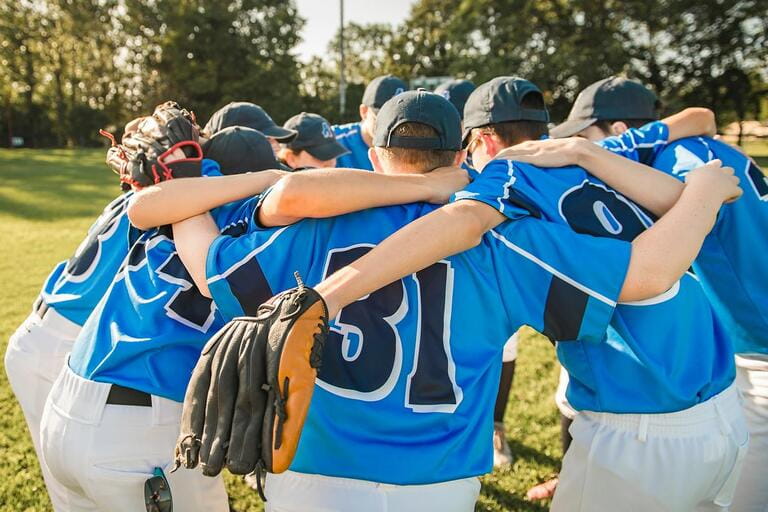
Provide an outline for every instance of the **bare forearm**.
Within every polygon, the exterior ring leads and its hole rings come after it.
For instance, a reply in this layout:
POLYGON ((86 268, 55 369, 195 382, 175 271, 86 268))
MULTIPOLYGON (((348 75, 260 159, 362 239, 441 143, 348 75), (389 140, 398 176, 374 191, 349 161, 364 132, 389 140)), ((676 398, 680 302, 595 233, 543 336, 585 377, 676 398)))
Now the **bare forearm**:
POLYGON ((205 212, 227 203, 249 197, 261 192, 279 180, 283 173, 279 171, 261 171, 256 173, 216 177, 186 178, 168 181, 147 188, 136 194, 132 201, 128 212, 129 218, 135 226, 144 229, 174 223, 205 212))
POLYGON ((639 204, 657 216, 663 215, 675 204, 685 186, 675 178, 655 169, 615 154, 594 144, 589 144, 584 147, 578 163, 594 176, 603 181, 612 188, 639 204))
POLYGON ((209 213, 203 213, 172 225, 176 248, 180 258, 201 294, 207 297, 211 297, 206 278, 206 264, 208 249, 213 242, 219 235, 219 231, 209 213))
POLYGON ((503 217, 495 211, 487 212, 484 218, 473 213, 471 208, 491 208, 472 201, 460 201, 439 209, 409 224, 386 239, 371 251, 348 266, 341 269, 319 284, 316 289, 326 300, 332 317, 338 310, 360 298, 396 280, 420 270, 448 256, 465 251, 477 245, 484 233, 502 221, 503 217))
POLYGON ((373 207, 401 204, 419 201, 428 201, 432 192, 424 175, 387 175, 358 170, 316 169, 286 176, 271 192, 262 205, 259 212, 261 224, 268 226, 279 225, 294 222, 302 218, 322 218, 340 215, 373 207))
POLYGON ((669 289, 688 269, 698 254, 705 238, 713 227, 721 202, 715 198, 701 194, 693 187, 684 191, 676 205, 660 220, 633 241, 630 265, 620 297, 621 301, 633 301, 647 299, 660 294, 669 289))

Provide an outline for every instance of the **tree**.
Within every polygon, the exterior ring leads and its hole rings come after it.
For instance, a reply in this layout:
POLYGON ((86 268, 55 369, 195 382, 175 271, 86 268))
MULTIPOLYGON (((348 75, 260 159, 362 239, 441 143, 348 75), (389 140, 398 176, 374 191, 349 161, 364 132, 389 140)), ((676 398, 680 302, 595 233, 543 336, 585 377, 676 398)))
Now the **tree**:
POLYGON ((136 108, 146 109, 170 97, 194 109, 203 121, 216 109, 229 101, 244 100, 260 104, 279 121, 293 114, 299 101, 298 86, 298 65, 291 51, 297 43, 303 21, 297 14, 294 3, 277 0, 157 0, 153 2, 142 0, 126 0, 125 28, 134 42, 127 47, 129 60, 141 69, 142 81, 135 84, 137 101, 136 108))

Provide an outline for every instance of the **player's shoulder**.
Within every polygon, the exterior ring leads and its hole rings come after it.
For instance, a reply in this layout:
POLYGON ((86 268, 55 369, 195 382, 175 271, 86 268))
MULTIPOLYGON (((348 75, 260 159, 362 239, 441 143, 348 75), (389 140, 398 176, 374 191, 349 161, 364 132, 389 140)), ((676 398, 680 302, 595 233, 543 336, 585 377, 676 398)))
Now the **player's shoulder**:
POLYGON ((337 140, 359 133, 360 129, 360 124, 361 123, 357 122, 339 125, 335 125, 332 127, 337 140))

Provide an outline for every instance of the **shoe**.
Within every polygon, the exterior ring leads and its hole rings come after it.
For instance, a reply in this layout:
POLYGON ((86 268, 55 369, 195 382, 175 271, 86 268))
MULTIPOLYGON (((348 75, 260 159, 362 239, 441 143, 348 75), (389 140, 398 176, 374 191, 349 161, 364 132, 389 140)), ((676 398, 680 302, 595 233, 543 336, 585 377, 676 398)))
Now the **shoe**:
POLYGON ((552 498, 560 480, 556 477, 533 487, 526 492, 526 499, 530 501, 549 499, 552 498))
POLYGON ((258 490, 258 477, 256 474, 252 473, 244 476, 244 480, 247 486, 248 485, 251 489, 255 490, 258 490))
POLYGON ((503 422, 494 422, 493 442, 494 456, 494 467, 502 467, 511 465, 513 461, 513 457, 508 443, 506 437, 503 422))

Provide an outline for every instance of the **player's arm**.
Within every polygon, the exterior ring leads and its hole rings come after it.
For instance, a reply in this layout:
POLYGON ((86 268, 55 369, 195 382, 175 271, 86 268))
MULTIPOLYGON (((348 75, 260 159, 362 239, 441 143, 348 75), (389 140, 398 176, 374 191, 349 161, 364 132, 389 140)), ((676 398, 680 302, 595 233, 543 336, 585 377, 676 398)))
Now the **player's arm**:
MULTIPOLYGON (((403 227, 361 258, 331 275, 316 287, 327 302, 331 318, 344 306, 396 280, 420 270, 446 257, 478 245, 483 234, 503 221, 505 217, 488 204, 472 200, 462 200, 447 205, 403 227)), ((685 272, 697 254, 706 235, 712 227, 717 212, 722 202, 739 195, 740 191, 732 174, 716 166, 707 166, 696 171, 697 175, 689 180, 691 184, 667 216, 633 241, 629 269, 619 298, 623 301, 643 300, 661 294, 672 286, 685 272)))
POLYGON ((697 136, 714 136, 716 133, 716 121, 714 112, 710 109, 699 107, 689 107, 660 121, 668 127, 668 141, 670 142, 678 140, 682 138, 697 136))
POLYGON ((553 139, 525 142, 504 150, 496 157, 529 163, 543 167, 560 167, 568 165, 578 165, 619 192, 645 208, 657 216, 661 216, 671 208, 679 198, 684 186, 679 180, 665 173, 607 150, 583 138, 574 137, 563 139, 553 139))
POLYGON ((177 252, 179 256, 201 294, 207 297, 211 297, 206 278, 206 263, 207 255, 211 245, 220 234, 219 230, 209 213, 204 213, 173 224, 173 234, 177 252))
POLYGON ((132 200, 128 210, 128 216, 132 224, 141 230, 175 223, 190 217, 201 214, 222 205, 259 194, 274 184, 287 173, 276 170, 267 170, 253 173, 223 176, 177 179, 164 182, 146 188, 137 193, 132 200))
POLYGON ((390 175, 374 172, 355 170, 317 169, 291 174, 279 181, 265 197, 259 208, 259 223, 264 226, 280 226, 293 223, 303 218, 322 218, 344 214, 369 208, 422 201, 436 203, 446 203, 451 194, 465 187, 469 180, 466 171, 457 167, 446 167, 424 174, 406 174, 390 175))

